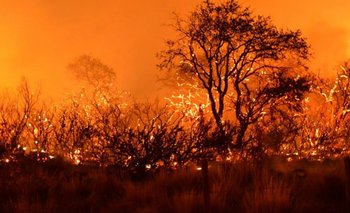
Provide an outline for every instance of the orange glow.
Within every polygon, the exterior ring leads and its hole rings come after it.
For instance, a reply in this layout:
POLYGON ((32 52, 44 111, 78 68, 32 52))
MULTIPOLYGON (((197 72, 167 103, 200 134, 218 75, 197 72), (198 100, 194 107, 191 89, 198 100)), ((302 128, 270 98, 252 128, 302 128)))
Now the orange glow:
POLYGON ((67 0, 51 2, 42 0, 26 1, 19 4, 6 0, 1 2, 0 15, 0 86, 16 88, 21 76, 26 76, 36 85, 42 86, 44 91, 49 90, 55 94, 69 91, 74 82, 67 80, 71 77, 67 73, 66 66, 76 57, 82 54, 91 54, 99 58, 105 63, 113 67, 117 74, 117 79, 119 87, 136 93, 145 94, 153 93, 157 87, 153 86, 156 80, 155 67, 157 61, 155 54, 162 49, 169 28, 164 25, 171 23, 172 11, 187 11, 194 6, 197 1, 190 2, 183 0, 157 1, 159 0, 129 2, 125 1, 86 1, 80 0, 72 2, 67 0))
MULTIPOLYGON (((2 0, 0 11, 0 89, 5 87, 16 88, 21 76, 25 76, 35 85, 42 87, 42 92, 55 95, 67 92, 74 87, 75 82, 71 80, 66 67, 74 58, 82 54, 92 54, 116 70, 118 87, 132 92, 140 96, 154 94, 159 87, 156 83, 156 67, 157 61, 155 54, 164 47, 164 40, 169 37, 171 30, 165 25, 172 22, 172 11, 185 15, 201 0, 171 0, 163 1, 159 0, 141 1, 113 1, 79 0, 75 1, 63 0, 54 2, 41 0, 25 1, 20 4, 14 1, 2 0)), ((350 38, 349 34, 350 26, 350 0, 312 0, 308 1, 298 0, 281 1, 277 0, 266 0, 262 1, 242 0, 243 5, 250 5, 256 14, 270 15, 277 25, 284 28, 301 29, 312 45, 314 56, 311 62, 313 69, 320 70, 324 73, 331 73, 338 64, 350 56, 350 38)))
POLYGON ((251 7, 256 13, 271 16, 275 24, 280 27, 292 29, 300 29, 311 45, 313 56, 311 60, 311 69, 322 74, 333 76, 336 74, 336 70, 342 62, 350 58, 350 13, 348 12, 350 9, 350 1, 344 0, 336 0, 332 1, 326 0, 311 0, 307 1, 299 0, 290 0, 286 1, 270 0, 259 1, 247 0, 242 1, 247 5, 251 5, 251 7))

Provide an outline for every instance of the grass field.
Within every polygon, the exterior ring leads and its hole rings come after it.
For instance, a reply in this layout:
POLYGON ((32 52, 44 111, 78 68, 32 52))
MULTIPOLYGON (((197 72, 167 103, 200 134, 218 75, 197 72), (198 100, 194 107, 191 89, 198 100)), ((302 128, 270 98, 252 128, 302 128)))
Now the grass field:
POLYGON ((203 199, 203 182, 202 174, 199 168, 195 165, 172 171, 163 170, 150 174, 133 174, 113 168, 99 168, 90 166, 73 166, 59 160, 43 164, 29 162, 17 163, 2 163, 0 170, 0 206, 1 212, 337 212, 346 212, 346 180, 343 161, 308 162, 304 161, 286 162, 279 160, 268 160, 258 163, 227 164, 223 163, 210 163, 209 168, 210 201, 204 204, 203 199))

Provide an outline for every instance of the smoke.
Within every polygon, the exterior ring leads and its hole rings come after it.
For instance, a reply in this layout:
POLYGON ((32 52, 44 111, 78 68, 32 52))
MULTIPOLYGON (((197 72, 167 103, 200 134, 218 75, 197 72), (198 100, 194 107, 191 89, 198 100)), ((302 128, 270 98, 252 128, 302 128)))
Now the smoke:
POLYGON ((0 23, 0 31, 1 35, 0 46, 0 84, 4 87, 16 87, 21 76, 26 76, 30 81, 43 87, 43 91, 50 91, 50 94, 59 94, 70 90, 75 83, 67 72, 66 66, 76 57, 83 54, 90 54, 101 59, 104 63, 114 68, 117 74, 117 81, 118 87, 140 95, 154 93, 157 88, 155 75, 157 60, 155 56, 157 52, 161 50, 169 32, 169 28, 164 25, 171 23, 172 11, 187 11, 195 5, 196 1, 186 4, 186 0, 114 1, 80 0, 72 1, 68 0, 54 1, 38 0, 24 1, 19 4, 9 0, 2 0, 0 11, 1 16, 0 23))
MULTIPOLYGON (((43 92, 47 91, 52 96, 68 92, 76 84, 67 72, 66 66, 75 58, 83 54, 90 54, 100 59, 104 63, 114 68, 117 75, 117 83, 119 88, 131 91, 141 97, 145 95, 153 95, 159 87, 156 83, 156 67, 157 61, 155 54, 165 47, 163 42, 172 35, 171 29, 165 25, 172 22, 172 12, 178 12, 181 16, 185 16, 202 0, 152 0, 148 1, 138 0, 133 1, 109 0, 104 1, 90 0, 79 0, 73 1, 67 0, 53 1, 39 0, 23 1, 19 4, 10 0, 2 0, 0 10, 0 87, 11 87, 16 88, 22 76, 26 76, 33 84, 41 86, 43 92)), ((249 0, 242 0, 243 5, 250 7, 256 14, 268 15, 272 17, 274 23, 283 28, 300 29, 311 44, 314 54, 311 64, 313 69, 326 73, 331 73, 333 68, 340 62, 347 59, 350 55, 349 45, 350 17, 350 0, 335 0, 331 1, 321 0, 288 0, 284 1, 272 0, 257 1, 249 0)))
POLYGON ((345 28, 332 26, 327 23, 318 23, 313 26, 311 26, 307 32, 308 38, 311 42, 312 46, 311 50, 313 55, 311 61, 311 67, 315 69, 315 71, 330 77, 335 75, 337 70, 344 61, 348 59, 349 55, 347 54, 348 44, 348 40, 349 36, 348 32, 345 28))
POLYGON ((261 14, 270 16, 275 24, 282 28, 286 28, 295 30, 300 29, 311 46, 312 56, 310 62, 310 68, 314 71, 326 76, 334 76, 339 68, 339 65, 350 58, 350 24, 350 13, 347 12, 350 10, 350 1, 346 0, 335 0, 331 1, 327 0, 311 0, 307 1, 301 0, 289 0, 285 1, 271 0, 258 1, 248 0, 243 1, 245 5, 250 5, 254 12, 261 14))

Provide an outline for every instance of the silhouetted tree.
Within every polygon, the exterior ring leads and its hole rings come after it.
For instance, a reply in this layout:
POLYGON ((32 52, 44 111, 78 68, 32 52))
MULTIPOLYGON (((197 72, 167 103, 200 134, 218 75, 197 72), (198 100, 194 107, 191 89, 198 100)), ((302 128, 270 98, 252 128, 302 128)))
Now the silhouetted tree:
POLYGON ((268 108, 282 99, 290 101, 298 101, 304 92, 309 90, 308 79, 302 74, 305 70, 304 62, 309 56, 307 44, 299 31, 283 30, 277 29, 271 22, 270 18, 261 16, 253 16, 249 8, 243 8, 234 0, 230 0, 223 3, 215 4, 208 1, 201 4, 184 20, 176 16, 175 30, 178 34, 178 39, 167 41, 168 49, 160 53, 161 62, 158 67, 175 71, 177 75, 199 83, 209 97, 212 114, 218 128, 224 133, 223 126, 225 118, 225 111, 232 107, 231 120, 238 123, 236 134, 235 145, 241 148, 244 142, 251 141, 251 137, 245 140, 246 133, 250 125, 255 123, 267 113, 268 108))
POLYGON ((72 62, 68 65, 68 69, 75 75, 77 79, 82 80, 86 82, 95 89, 98 90, 105 89, 111 87, 115 80, 116 76, 114 70, 110 67, 101 62, 101 60, 93 57, 89 55, 82 55, 78 57, 72 62))
POLYGON ((94 114, 91 109, 91 105, 89 104, 90 98, 83 95, 79 96, 75 96, 70 98, 69 102, 55 109, 55 116, 53 121, 53 137, 55 140, 56 152, 70 160, 72 160, 76 163, 80 163, 84 160, 89 161, 93 158, 95 161, 95 141, 98 135, 96 131, 95 125, 96 119, 94 114))
POLYGON ((40 159, 40 156, 44 157, 43 155, 49 154, 54 152, 54 148, 53 132, 53 125, 52 121, 55 115, 51 109, 43 104, 39 107, 36 107, 31 114, 26 123, 26 129, 25 134, 26 140, 24 143, 28 149, 35 148, 36 152, 36 160, 46 160, 48 159, 40 159))
POLYGON ((27 79, 22 79, 22 80, 18 89, 18 96, 13 99, 10 97, 3 97, 8 100, 0 100, 0 124, 1 122, 0 131, 0 142, 3 143, 7 151, 14 152, 21 146, 20 140, 23 135, 22 135, 26 128, 27 122, 30 117, 38 100, 39 94, 32 92, 28 83, 27 79))
POLYGON ((109 131, 106 135, 108 134, 110 147, 116 156, 116 164, 137 171, 154 170, 161 167, 171 168, 183 165, 194 159, 197 151, 201 149, 197 146, 198 142, 192 132, 187 132, 182 123, 183 115, 179 115, 165 106, 158 106, 158 104, 140 103, 132 103, 132 109, 120 117, 118 123, 111 123, 110 128, 114 131, 109 131), (127 118, 129 126, 125 128, 122 116, 127 118))

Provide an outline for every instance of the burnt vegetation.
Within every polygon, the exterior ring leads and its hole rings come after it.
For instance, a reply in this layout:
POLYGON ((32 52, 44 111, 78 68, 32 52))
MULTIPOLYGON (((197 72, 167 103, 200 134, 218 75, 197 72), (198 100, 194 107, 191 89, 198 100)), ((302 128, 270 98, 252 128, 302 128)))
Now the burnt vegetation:
POLYGON ((177 39, 169 40, 165 49, 158 54, 160 72, 166 82, 172 84, 174 91, 172 96, 153 102, 137 102, 126 92, 118 90, 115 84, 116 75, 113 69, 104 64, 100 60, 89 55, 80 56, 67 66, 85 88, 67 97, 63 104, 47 105, 24 79, 21 84, 16 95, 2 94, 0 102, 0 164, 3 169, 1 174, 1 189, 9 194, 7 198, 1 192, 0 205, 10 211, 69 211, 78 207, 83 211, 109 211, 120 209, 130 212, 147 210, 160 213, 164 209, 175 212, 222 211, 258 212, 262 209, 268 212, 299 212, 312 211, 311 207, 322 200, 325 204, 318 209, 342 210, 350 207, 350 175, 349 150, 350 128, 350 65, 344 62, 334 79, 325 79, 308 70, 309 46, 300 31, 281 30, 274 26, 269 17, 256 16, 233 0, 218 4, 208 1, 202 2, 185 20, 176 15, 173 27, 177 34, 177 39), (72 209, 64 209, 58 202, 58 197, 63 195, 67 198, 63 202, 78 201, 67 205, 72 209), (202 205, 202 198, 197 196, 203 192, 210 195, 210 204, 202 205), (211 172, 204 177, 205 183, 196 169, 208 170, 208 160, 211 172), (333 200, 329 197, 317 198, 317 189, 321 193, 333 193, 333 200), (161 188, 160 195, 151 191, 156 187, 161 188), (32 179, 29 187, 25 179, 28 175, 32 179), (132 202, 140 202, 139 209, 131 205, 132 202), (20 193, 15 193, 22 185, 27 185, 20 193), (197 168, 198 162, 204 162, 206 166, 197 168), (169 209, 169 205, 176 205, 176 209, 169 209), (30 175, 27 170, 32 170, 34 175, 30 175), (102 199, 110 194, 114 197, 102 199), (321 162, 332 164, 333 168, 321 162), (42 187, 36 181, 47 185, 42 187), (318 169, 324 171, 320 176, 318 169), (300 164, 301 160, 309 163, 300 164))

